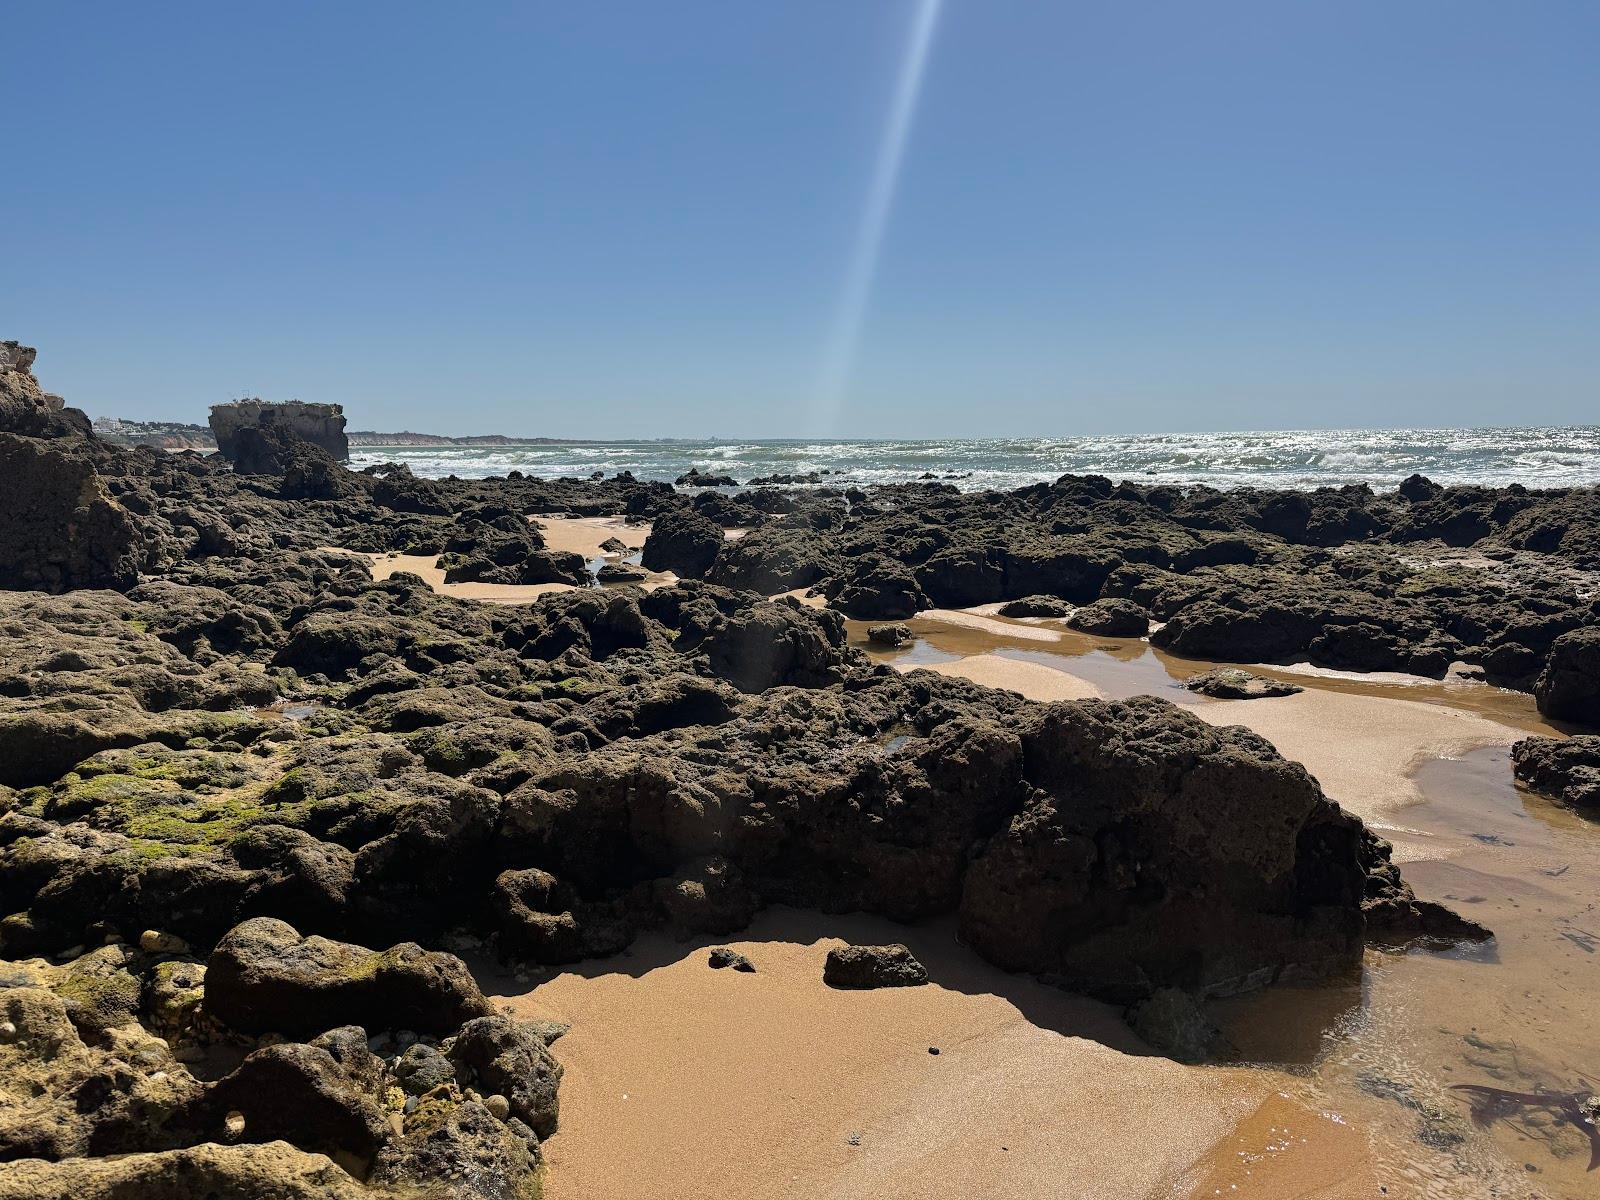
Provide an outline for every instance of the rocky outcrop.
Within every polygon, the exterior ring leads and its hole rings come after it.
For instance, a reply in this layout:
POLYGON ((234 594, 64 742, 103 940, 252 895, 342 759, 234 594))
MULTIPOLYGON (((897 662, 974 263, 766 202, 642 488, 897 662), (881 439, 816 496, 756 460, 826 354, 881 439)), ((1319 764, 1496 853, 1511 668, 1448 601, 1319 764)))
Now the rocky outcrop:
POLYGON ((1540 712, 1549 717, 1593 726, 1600 725, 1600 625, 1590 625, 1563 634, 1554 640, 1543 668, 1533 689, 1540 712))
POLYGON ((77 588, 128 589, 137 582, 140 556, 139 537, 131 515, 111 496, 80 440, 64 438, 45 440, 0 432, 0 539, 0 587, 57 593, 77 588))
POLYGON ((37 350, 14 341, 0 341, 0 431, 38 438, 92 437, 91 421, 80 411, 66 407, 62 397, 44 392, 32 372, 37 350))
POLYGON ((363 1019, 385 1027, 434 1032, 447 1030, 488 1011, 487 1003, 464 965, 452 956, 428 952, 411 942, 380 952, 315 936, 303 938, 286 922, 262 916, 239 925, 218 944, 206 967, 206 1003, 209 1014, 231 1028, 245 1032, 315 1033, 363 1019))
POLYGON ((689 471, 679 476, 675 481, 676 485, 682 487, 738 487, 738 481, 730 475, 713 473, 709 471, 703 472, 697 467, 691 467, 689 471))
POLYGON ((1514 744, 1511 752, 1515 778, 1532 791, 1576 809, 1600 812, 1600 735, 1581 735, 1570 738, 1529 737, 1514 744))
POLYGON ((1076 609, 1066 618, 1066 624, 1070 627, 1089 634, 1114 637, 1144 637, 1149 631, 1149 614, 1140 606, 1127 598, 1107 597, 1076 609))
POLYGON ((239 436, 242 430, 273 427, 303 442, 309 442, 337 460, 345 460, 350 456, 342 406, 337 404, 309 403, 298 401, 268 402, 257 399, 248 399, 211 406, 209 424, 223 458, 238 463, 241 454, 253 454, 249 440, 241 444, 239 436))
POLYGON ((675 509, 667 511, 657 518, 643 548, 641 564, 650 571, 672 571, 683 578, 699 579, 707 574, 724 544, 725 538, 722 528, 692 509, 675 509))
POLYGON ((34 1160, 8 1163, 0 1176, 0 1200, 188 1200, 193 1197, 250 1197, 256 1200, 363 1200, 372 1193, 323 1154, 308 1154, 282 1142, 233 1146, 205 1143, 177 1150, 129 1154, 114 1158, 79 1158, 58 1162, 34 1160))

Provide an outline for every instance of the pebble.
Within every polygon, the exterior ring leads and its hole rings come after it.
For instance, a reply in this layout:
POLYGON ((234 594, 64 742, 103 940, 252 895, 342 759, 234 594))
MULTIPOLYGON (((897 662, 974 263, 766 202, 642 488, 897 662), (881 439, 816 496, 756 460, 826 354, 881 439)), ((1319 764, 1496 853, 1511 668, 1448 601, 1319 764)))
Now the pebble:
POLYGON ((399 1030, 395 1035, 395 1041, 402 1049, 410 1046, 414 1044, 418 1041, 418 1034, 410 1030, 399 1030))
POLYGON ((502 1095, 496 1094, 488 1097, 485 1101, 485 1106, 489 1113, 497 1119, 504 1121, 510 1114, 510 1105, 508 1099, 502 1095))
POLYGON ((18 1032, 17 1027, 13 1022, 10 1021, 0 1022, 0 1041, 4 1041, 9 1042, 16 1038, 18 1032))

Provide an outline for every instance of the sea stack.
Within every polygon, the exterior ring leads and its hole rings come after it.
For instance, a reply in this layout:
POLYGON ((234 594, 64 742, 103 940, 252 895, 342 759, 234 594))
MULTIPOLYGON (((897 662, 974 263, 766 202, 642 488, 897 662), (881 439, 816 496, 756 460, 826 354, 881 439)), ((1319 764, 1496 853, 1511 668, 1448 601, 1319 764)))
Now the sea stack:
POLYGON ((275 425, 283 427, 298 439, 312 443, 339 460, 348 459, 349 449, 345 429, 346 422, 341 405, 295 401, 281 402, 266 402, 259 399, 246 399, 212 406, 208 420, 221 454, 230 461, 236 461, 239 453, 238 436, 242 429, 275 425))

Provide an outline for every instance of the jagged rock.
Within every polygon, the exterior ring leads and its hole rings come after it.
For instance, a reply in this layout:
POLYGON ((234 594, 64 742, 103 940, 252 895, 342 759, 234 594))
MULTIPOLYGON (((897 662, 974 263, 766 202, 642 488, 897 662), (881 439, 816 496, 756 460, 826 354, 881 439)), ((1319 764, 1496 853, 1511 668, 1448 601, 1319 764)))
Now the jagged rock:
POLYGON ((918 986, 929 981, 926 969, 902 943, 879 946, 849 945, 830 949, 825 960, 823 979, 828 986, 844 989, 870 989, 888 987, 918 986))
POLYGON ((846 656, 844 624, 836 612, 808 608, 788 599, 780 602, 758 604, 732 618, 712 633, 705 643, 712 672, 748 694, 781 685, 820 687, 841 679, 846 656))
POLYGON ((311 444, 337 460, 348 459, 349 452, 342 406, 337 404, 306 403, 298 401, 272 402, 250 399, 211 406, 209 423, 223 457, 236 463, 242 451, 240 435, 246 430, 261 431, 272 429, 288 434, 292 439, 311 444))
POLYGON ((206 1007, 209 1014, 230 1028, 244 1032, 313 1033, 344 1024, 359 1023, 378 1028, 445 1031, 489 1009, 466 967, 451 955, 428 952, 410 942, 380 952, 315 936, 302 938, 290 924, 263 916, 240 924, 218 943, 207 964, 206 1007))
POLYGON ((671 571, 683 578, 696 579, 704 577, 711 568, 726 540, 722 528, 692 509, 671 509, 656 518, 642 551, 641 564, 650 571, 671 571))
POLYGON ((1552 643, 1546 663, 1533 688, 1540 712, 1546 716, 1593 726, 1600 725, 1600 625, 1591 625, 1562 634, 1552 643))
POLYGON ((1529 737, 1512 745, 1511 754, 1516 779, 1534 792, 1574 808, 1591 810, 1600 809, 1600 735, 1580 735, 1569 738, 1529 737))
POLYGON ((1089 634, 1117 637, 1143 637, 1149 632, 1149 614, 1141 607, 1128 599, 1111 597, 1101 599, 1075 609, 1066 619, 1066 624, 1070 627, 1089 634))
POLYGON ((892 559, 878 557, 853 563, 850 572, 830 602, 830 606, 853 618, 868 620, 892 620, 910 617, 932 606, 911 571, 902 564, 892 559))
POLYGON ((0 431, 36 438, 93 437, 92 427, 88 418, 79 410, 67 408, 61 397, 43 391, 32 372, 37 350, 14 341, 0 341, 0 431))
POLYGON ((455 1063, 471 1072, 483 1091, 506 1096, 512 1113, 545 1139, 556 1131, 559 1111, 558 1090, 563 1068, 551 1055, 544 1041, 531 1026, 503 1014, 477 1018, 466 1023, 456 1035, 448 1054, 455 1063))
POLYGON ((451 1200, 529 1200, 538 1196, 538 1143, 531 1130, 519 1133, 514 1122, 499 1122, 482 1103, 471 1101, 425 1104, 406 1118, 403 1136, 391 1140, 379 1154, 368 1181, 381 1194, 430 1197, 438 1194, 443 1180, 451 1200))
POLYGON ((754 973, 756 968, 748 957, 727 947, 713 947, 709 953, 708 965, 714 969, 730 969, 743 973, 754 973))
POLYGON ((738 487, 737 480, 728 475, 701 471, 696 467, 691 467, 689 471, 679 476, 675 481, 677 486, 692 487, 738 487))
POLYGON ((109 494, 94 465, 78 443, 66 438, 47 442, 0 431, 0 510, 6 514, 0 533, 0 587, 58 592, 76 588, 129 589, 138 579, 139 538, 131 517, 109 494))
POLYGON ((1247 699, 1285 696, 1298 693, 1304 690, 1300 685, 1256 675, 1238 668, 1217 668, 1191 677, 1183 682, 1185 688, 1196 693, 1220 699, 1247 699))
POLYGON ((290 1043, 259 1049, 247 1056, 237 1069, 208 1087, 203 1100, 184 1116, 198 1135, 215 1141, 229 1137, 229 1119, 243 1118, 242 1129, 231 1138, 252 1142, 286 1141, 304 1150, 328 1155, 360 1177, 367 1173, 376 1154, 390 1138, 391 1128, 377 1100, 362 1087, 363 1079, 321 1046, 290 1043))

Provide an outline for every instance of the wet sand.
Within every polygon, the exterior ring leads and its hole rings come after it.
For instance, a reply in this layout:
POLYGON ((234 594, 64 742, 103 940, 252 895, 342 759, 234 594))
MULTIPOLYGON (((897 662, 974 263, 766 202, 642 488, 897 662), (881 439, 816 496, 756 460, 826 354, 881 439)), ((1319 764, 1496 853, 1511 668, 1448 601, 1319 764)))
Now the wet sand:
MULTIPOLYGON (((1300 666, 1250 668, 1307 687, 1299 696, 1245 701, 1215 701, 1182 691, 1180 681, 1212 665, 1170 658, 1135 640, 1093 639, 1069 633, 1047 651, 1033 638, 944 622, 940 613, 912 622, 922 640, 903 654, 875 652, 905 670, 924 665, 1052 699, 1038 671, 1055 668, 1113 697, 1152 692, 1186 705, 1207 721, 1247 725, 1312 771, 1334 797, 1390 836, 1418 895, 1452 905, 1496 930, 1489 947, 1448 951, 1369 952, 1361 976, 1314 988, 1276 988, 1210 1006, 1244 1062, 1281 1065, 1365 1137, 1347 1149, 1382 1176, 1390 1196, 1400 1187, 1428 1197, 1504 1196, 1579 1197, 1600 1195, 1600 1172, 1589 1172, 1589 1135, 1552 1109, 1505 1100, 1481 1130, 1471 1121, 1471 1094, 1453 1090, 1460 1083, 1521 1093, 1600 1092, 1600 886, 1600 826, 1515 787, 1506 748, 1528 732, 1559 734, 1540 719, 1529 697, 1462 680, 1436 681, 1404 676, 1357 677, 1300 666)), ((1219 1148, 1215 1178, 1195 1181, 1193 1195, 1238 1194, 1219 1148)), ((1323 1195, 1313 1188, 1283 1187, 1280 1195, 1323 1195)))
POLYGON ((1107 639, 989 615, 936 610, 912 620, 920 641, 905 651, 883 651, 861 642, 873 656, 906 670, 924 667, 1045 701, 1098 695, 1113 698, 1152 693, 1186 706, 1210 723, 1245 725, 1270 740, 1285 756, 1305 764, 1331 796, 1394 841, 1400 860, 1434 855, 1429 835, 1408 825, 1398 814, 1423 799, 1413 776, 1420 764, 1490 746, 1506 746, 1527 732, 1557 733, 1539 718, 1529 697, 1463 680, 1447 683, 1406 676, 1387 676, 1374 680, 1296 667, 1251 666, 1253 671, 1298 683, 1307 690, 1291 696, 1238 701, 1216 700, 1186 691, 1183 681, 1218 664, 1171 658, 1138 639, 1107 639), (1049 647, 1040 644, 1042 632, 1051 635, 1049 647))
POLYGON ((530 991, 511 985, 510 1007, 519 1014, 571 1021, 573 1028, 554 1048, 563 1066, 561 1131, 547 1143, 549 1200, 681 1200, 685 1198, 1015 1198, 1188 1197, 1215 1185, 1234 1197, 1380 1196, 1364 1133, 1321 1114, 1299 1080, 1278 1072, 1179 1065, 1148 1053, 1110 1008, 989 967, 956 943, 948 921, 911 928, 860 915, 837 917, 774 908, 731 944, 755 961, 756 974, 711 970, 702 945, 641 938, 630 954, 562 972, 530 991), (919 988, 848 992, 827 988, 820 979, 826 950, 840 941, 906 941, 928 967, 935 982, 919 988))

